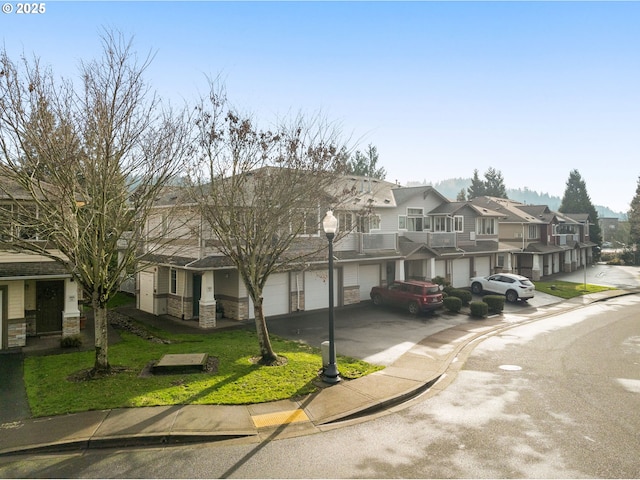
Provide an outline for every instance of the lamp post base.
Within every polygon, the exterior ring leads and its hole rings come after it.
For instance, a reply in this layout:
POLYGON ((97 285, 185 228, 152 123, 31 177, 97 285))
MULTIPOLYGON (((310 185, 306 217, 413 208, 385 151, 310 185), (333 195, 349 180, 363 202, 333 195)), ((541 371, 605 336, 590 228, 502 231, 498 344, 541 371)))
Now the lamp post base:
POLYGON ((336 364, 329 364, 325 366, 321 375, 321 378, 324 383, 333 384, 339 383, 341 380, 339 372, 336 364))

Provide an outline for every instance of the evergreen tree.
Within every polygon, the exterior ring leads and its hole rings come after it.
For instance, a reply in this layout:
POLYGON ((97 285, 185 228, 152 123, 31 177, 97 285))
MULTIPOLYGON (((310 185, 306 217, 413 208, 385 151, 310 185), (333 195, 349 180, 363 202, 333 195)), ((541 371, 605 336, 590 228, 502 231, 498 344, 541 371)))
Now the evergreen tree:
POLYGON ((379 155, 375 146, 369 144, 364 154, 358 150, 346 163, 347 172, 351 174, 384 180, 386 176, 386 170, 382 167, 378 168, 379 155))
POLYGON ((467 196, 468 200, 471 200, 475 198, 480 197, 485 195, 485 183, 479 178, 479 174, 477 169, 475 169, 471 183, 467 190, 468 195, 467 196))
MULTIPOLYGON (((585 183, 577 169, 573 169, 570 173, 569 179, 567 180, 565 192, 559 210, 562 213, 575 213, 588 214, 590 218, 591 223, 589 231, 591 241, 601 245, 601 231, 598 220, 598 214, 589 197, 585 183)), ((594 254, 594 258, 599 258, 599 248, 594 254)))
POLYGON ((465 189, 461 189, 457 196, 456 201, 462 202, 466 201, 466 193, 465 189))
POLYGON ((485 195, 494 197, 503 198, 508 198, 507 195, 503 177, 500 171, 495 170, 494 168, 490 167, 485 174, 485 180, 484 185, 485 191, 485 195))
POLYGON ((640 176, 638 179, 636 191, 635 195, 631 202, 628 214, 629 234, 630 242, 634 247, 634 265, 640 265, 640 176))

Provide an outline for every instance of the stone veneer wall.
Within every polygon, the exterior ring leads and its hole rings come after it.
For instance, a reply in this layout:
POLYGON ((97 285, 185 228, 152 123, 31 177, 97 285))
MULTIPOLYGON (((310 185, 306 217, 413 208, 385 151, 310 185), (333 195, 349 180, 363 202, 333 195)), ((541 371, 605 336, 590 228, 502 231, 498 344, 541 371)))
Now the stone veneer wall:
POLYGON ((8 348, 10 348, 26 346, 26 323, 25 319, 8 319, 7 330, 8 334, 7 343, 8 348))
POLYGON ((216 304, 214 303, 210 305, 204 305, 200 304, 199 321, 199 327, 204 329, 209 328, 214 328, 216 325, 216 304))
POLYGON ((222 304, 224 311, 224 317, 229 319, 240 320, 247 320, 249 317, 249 302, 248 298, 234 299, 236 298, 229 297, 222 295, 216 295, 216 301, 222 304))
POLYGON ((343 295, 344 299, 343 304, 346 305, 355 304, 360 302, 360 286, 347 286, 349 287, 344 287, 343 291, 343 295))
POLYGON ((192 319, 193 315, 193 301, 192 297, 182 297, 174 295, 169 295, 167 301, 167 314, 179 318, 184 318, 185 320, 192 319))
POLYGON ((290 312, 294 313, 300 311, 304 310, 305 303, 304 292, 300 291, 301 292, 290 292, 290 312))
POLYGON ((77 316, 63 317, 62 326, 62 336, 63 338, 79 334, 80 332, 80 319, 79 315, 77 316))
POLYGON ((26 333, 29 336, 35 336, 37 332, 36 329, 36 310, 25 310, 26 333))

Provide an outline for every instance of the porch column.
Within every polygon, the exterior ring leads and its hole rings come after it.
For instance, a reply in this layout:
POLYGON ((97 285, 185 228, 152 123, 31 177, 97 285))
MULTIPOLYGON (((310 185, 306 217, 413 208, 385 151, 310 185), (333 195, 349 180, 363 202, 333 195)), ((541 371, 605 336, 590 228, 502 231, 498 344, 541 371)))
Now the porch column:
POLYGON ((433 258, 425 259, 426 277, 432 279, 436 276, 435 273, 436 265, 435 261, 435 257, 433 258))
POLYGON ((78 286, 76 281, 72 278, 66 278, 64 282, 64 309, 62 313, 62 336, 63 338, 79 334, 80 332, 80 311, 78 307, 78 286))
POLYGON ((538 254, 533 254, 532 263, 532 280, 536 281, 540 280, 541 276, 540 261, 540 255, 538 254))
POLYGON ((405 281, 405 264, 404 260, 396 260, 396 269, 395 267, 396 273, 396 280, 403 281, 405 281))
POLYGON ((199 315, 199 327, 204 329, 209 328, 214 328, 216 325, 216 306, 214 282, 214 271, 206 271, 202 276, 201 293, 201 297, 199 301, 200 314, 199 315))
POLYGON ((572 258, 573 252, 572 250, 568 250, 564 252, 564 256, 563 273, 568 273, 572 271, 571 267, 572 263, 572 258))
POLYGON ((506 274, 507 273, 513 273, 513 258, 514 254, 509 252, 506 256, 506 265, 504 266, 506 274))

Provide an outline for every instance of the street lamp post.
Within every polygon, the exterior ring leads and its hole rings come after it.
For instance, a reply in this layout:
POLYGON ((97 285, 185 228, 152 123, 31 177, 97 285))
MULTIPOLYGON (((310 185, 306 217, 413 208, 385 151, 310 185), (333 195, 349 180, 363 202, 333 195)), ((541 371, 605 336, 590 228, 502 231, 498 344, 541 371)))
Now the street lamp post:
POLYGON ((327 237, 329 248, 328 252, 329 286, 329 361, 327 365, 323 367, 322 379, 325 383, 334 384, 340 382, 340 377, 336 362, 336 355, 334 339, 334 291, 333 258, 333 241, 338 225, 338 221, 330 209, 325 216, 322 223, 324 231, 327 237))

